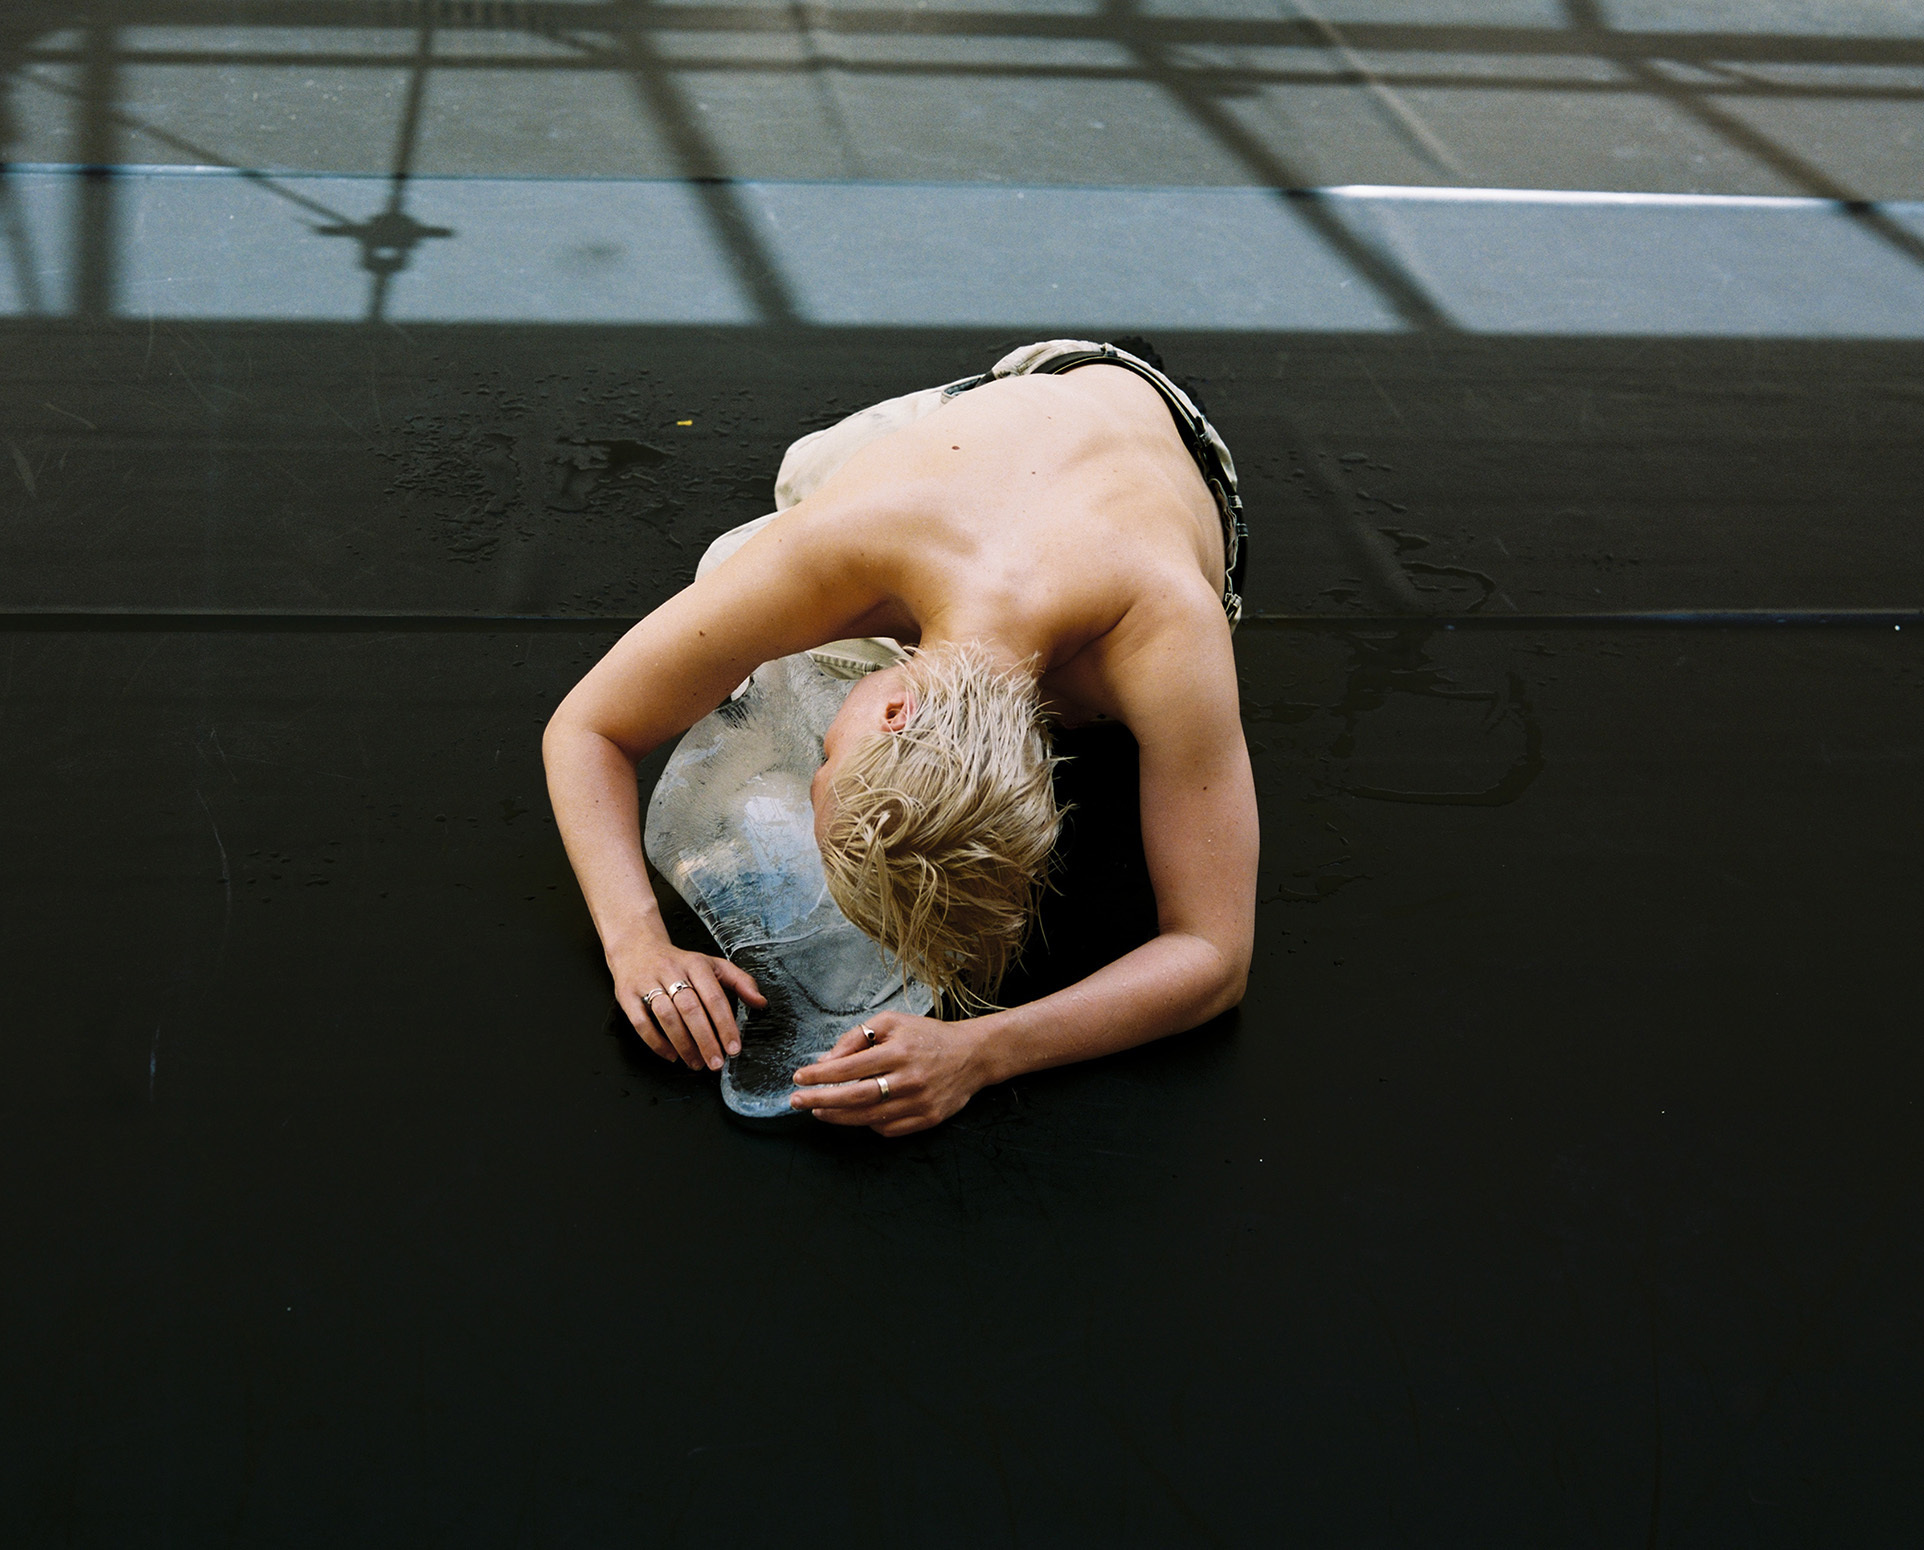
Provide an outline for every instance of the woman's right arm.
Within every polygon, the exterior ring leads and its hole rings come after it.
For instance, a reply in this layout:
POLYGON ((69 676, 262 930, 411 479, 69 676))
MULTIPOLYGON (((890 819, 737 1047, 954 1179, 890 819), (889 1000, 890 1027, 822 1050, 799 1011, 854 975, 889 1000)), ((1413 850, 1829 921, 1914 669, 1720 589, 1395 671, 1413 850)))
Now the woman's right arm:
POLYGON ((636 768, 640 759, 714 709, 740 680, 763 662, 837 637, 837 626, 860 611, 858 591, 846 582, 819 584, 822 560, 836 577, 835 556, 814 554, 805 529, 787 520, 771 524, 733 557, 643 619, 576 685, 552 717, 543 736, 543 756, 557 825, 603 946, 621 1008, 651 1050, 695 1068, 715 1069, 741 1046, 729 996, 765 1005, 752 977, 725 959, 678 948, 669 940, 644 862, 636 768), (644 996, 686 983, 675 995, 644 996))
POLYGON ((732 1011, 731 994, 759 1007, 765 1004, 752 977, 726 959, 678 948, 670 941, 643 862, 635 762, 620 746, 592 728, 557 715, 544 734, 543 749, 551 801, 567 852, 602 943, 618 1003, 645 1043, 657 1054, 695 1068, 720 1069, 724 1056, 740 1052, 740 1036, 732 1011), (686 984, 687 989, 665 994, 669 987, 686 984))

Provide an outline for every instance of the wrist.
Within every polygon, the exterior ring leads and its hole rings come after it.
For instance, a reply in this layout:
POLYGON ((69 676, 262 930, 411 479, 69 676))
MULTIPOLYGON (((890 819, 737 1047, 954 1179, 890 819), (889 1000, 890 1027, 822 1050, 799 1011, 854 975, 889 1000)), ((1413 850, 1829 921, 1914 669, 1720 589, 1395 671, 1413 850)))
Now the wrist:
POLYGON ((657 950, 672 945, 657 909, 636 912, 601 926, 600 931, 605 956, 611 967, 619 960, 637 951, 657 950))
POLYGON ((1007 1013, 990 1013, 958 1024, 969 1041, 969 1070, 977 1090, 1003 1082, 1020 1073, 1010 1058, 1008 1018, 1007 1013))

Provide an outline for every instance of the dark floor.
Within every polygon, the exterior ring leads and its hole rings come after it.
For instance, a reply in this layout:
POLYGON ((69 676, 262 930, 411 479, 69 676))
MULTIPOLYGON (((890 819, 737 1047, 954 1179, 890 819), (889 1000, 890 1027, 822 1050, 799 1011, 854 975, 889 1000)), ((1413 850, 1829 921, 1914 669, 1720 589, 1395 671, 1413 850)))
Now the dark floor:
POLYGON ((11 171, 0 179, 0 1244, 0 1542, 8 1545, 1913 1546, 1924 1537, 1924 1175, 1917 1004, 1924 824, 1924 305, 1924 34, 1901 2, 1402 5, 945 9, 123 2, 78 25, 46 6, 0 23, 11 171), (985 1093, 944 1128, 904 1141, 733 1126, 706 1078, 663 1069, 609 1023, 607 977, 548 815, 536 742, 547 712, 622 626, 684 584, 709 537, 763 510, 786 442, 874 398, 962 375, 1028 336, 1142 331, 1205 399, 1241 461, 1256 550, 1238 656, 1265 834, 1258 950, 1246 1005, 1195 1034, 985 1093), (930 222, 980 187, 1006 202, 1079 189, 1229 223, 1154 255, 1059 231, 1031 269, 930 222), (859 196, 964 270, 833 317, 836 252, 809 259, 772 215, 795 188, 859 196), (1262 316, 1153 307, 1185 263, 1267 262, 1217 196, 1270 197, 1325 268, 1270 264, 1262 316), (421 191, 420 172, 522 179, 580 242, 502 278, 460 256, 494 184, 421 191), (1464 192, 1447 227, 1399 194, 1365 220, 1323 186, 1366 182, 1464 192), (451 234, 343 242, 314 223, 437 207, 451 234), (687 221, 596 246, 598 213, 668 189, 687 221), (1557 202, 1555 192, 1713 196, 1677 206, 1557 202), (254 177, 70 169, 157 162, 274 171, 254 177), (633 259, 658 292, 594 279, 633 259))

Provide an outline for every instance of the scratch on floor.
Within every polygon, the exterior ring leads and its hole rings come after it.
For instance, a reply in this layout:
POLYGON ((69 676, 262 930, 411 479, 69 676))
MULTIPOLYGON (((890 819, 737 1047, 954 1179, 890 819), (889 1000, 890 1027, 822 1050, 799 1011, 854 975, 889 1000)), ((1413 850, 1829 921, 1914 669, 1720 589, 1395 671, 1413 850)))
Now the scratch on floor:
MULTIPOLYGON (((238 785, 224 748, 219 739, 217 726, 210 724, 208 730, 208 736, 220 757, 223 770, 227 775, 230 784, 238 785)), ((273 761, 259 760, 254 762, 269 763, 273 761)))
POLYGON ((208 819, 216 842, 221 864, 221 880, 224 890, 224 910, 221 937, 215 965, 215 974, 218 975, 223 965, 231 928, 233 899, 231 871, 225 846, 216 821, 197 784, 194 792, 208 819))
POLYGON ((145 668, 160 648, 160 643, 156 642, 141 660, 121 690, 121 696, 125 697, 138 679, 145 668))
POLYGON ((188 371, 178 352, 170 349, 170 355, 182 380, 199 403, 211 414, 219 415, 219 408, 203 394, 188 371))
POLYGON ((93 422, 77 414, 61 408, 50 401, 43 401, 43 405, 57 414, 77 422, 91 431, 98 431, 99 427, 93 422))
POLYGON ((1373 372, 1359 360, 1357 363, 1372 388, 1390 410, 1399 422, 1404 422, 1405 417, 1388 393, 1382 387, 1373 372))
POLYGON ((19 447, 9 440, 7 444, 19 475, 26 489, 30 499, 37 499, 37 489, 34 474, 28 459, 19 447))

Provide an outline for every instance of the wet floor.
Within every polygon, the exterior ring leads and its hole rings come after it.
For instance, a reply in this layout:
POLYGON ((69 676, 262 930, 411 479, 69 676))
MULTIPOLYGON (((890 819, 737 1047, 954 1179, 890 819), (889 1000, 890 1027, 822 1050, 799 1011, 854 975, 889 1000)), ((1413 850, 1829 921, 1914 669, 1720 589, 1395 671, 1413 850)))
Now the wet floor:
MULTIPOLYGON (((1924 33, 1905 5, 1688 4, 760 10, 600 6, 216 8, 131 0, 85 26, 29 5, 0 25, 11 167, 0 181, 0 1120, 8 1141, 0 1534, 10 1544, 1718 1544, 1913 1544, 1924 1358, 1916 985, 1924 711, 1924 553, 1916 539, 1924 384, 1924 33), (1239 667, 1264 833, 1256 960, 1245 1006, 1190 1036, 986 1092, 941 1130, 903 1141, 738 1128, 704 1077, 664 1069, 608 1025, 608 981, 548 815, 536 740, 551 707, 623 626, 687 582, 708 539, 764 510, 787 441, 873 399, 973 372, 1028 336, 1143 334, 1203 399, 1239 458, 1255 544, 1239 667)), ((1144 929, 1123 745, 1092 734, 1064 778, 1078 807, 1037 990, 1144 929)))

